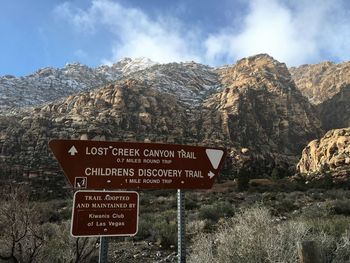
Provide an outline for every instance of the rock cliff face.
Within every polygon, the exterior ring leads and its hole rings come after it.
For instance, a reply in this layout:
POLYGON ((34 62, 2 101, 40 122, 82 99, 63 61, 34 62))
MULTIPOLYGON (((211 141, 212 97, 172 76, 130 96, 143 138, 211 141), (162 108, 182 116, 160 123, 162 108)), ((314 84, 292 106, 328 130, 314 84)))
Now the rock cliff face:
POLYGON ((27 76, 18 78, 8 75, 0 77, 0 114, 10 110, 17 110, 18 108, 38 105, 74 94, 88 89, 95 88, 119 79, 123 75, 127 75, 133 72, 155 65, 156 63, 144 58, 134 60, 126 58, 111 66, 101 66, 93 69, 78 63, 67 64, 63 69, 57 69, 49 67, 40 69, 34 73, 27 76))
POLYGON ((289 69, 290 72, 297 86, 305 97, 309 98, 310 102, 315 105, 320 104, 330 99, 341 91, 346 85, 350 84, 350 62, 345 62, 337 64, 330 62, 324 62, 319 64, 311 65, 305 65, 298 67, 293 67, 289 69))
POLYGON ((291 68, 290 71, 297 86, 305 97, 309 98, 310 102, 315 105, 324 130, 350 127, 350 62, 347 62, 336 64, 329 62, 326 62, 314 65, 304 65, 297 68, 291 68))
POLYGON ((315 138, 320 134, 320 123, 315 114, 313 106, 306 100, 296 88, 294 83, 284 63, 280 63, 269 56, 264 54, 240 60, 235 65, 224 68, 218 70, 222 90, 207 100, 204 104, 205 108, 211 113, 205 122, 210 127, 220 127, 224 133, 224 138, 242 147, 250 150, 254 160, 264 160, 265 165, 291 163, 295 157, 310 139, 315 138), (220 115, 220 123, 216 117, 220 115))
POLYGON ((350 128, 345 128, 343 129, 337 129, 329 131, 320 139, 315 140, 311 141, 303 151, 301 158, 297 166, 298 172, 308 174, 317 173, 332 172, 337 175, 348 176, 350 175, 350 128))
POLYGON ((205 97, 218 90, 218 84, 217 75, 212 68, 194 63, 155 65, 124 74, 115 82, 96 89, 69 96, 58 102, 53 102, 20 112, 13 116, 2 116, 0 123, 0 156, 4 165, 21 165, 26 166, 30 169, 44 169, 54 163, 47 148, 48 141, 52 138, 77 138, 134 141, 146 141, 178 143, 195 143, 199 141, 197 130, 197 118, 200 113, 200 105, 205 97))
POLYGON ((317 107, 318 112, 324 128, 326 130, 341 128, 350 127, 350 84, 348 84, 343 86, 339 92, 330 99, 325 101, 317 107))
POLYGON ((265 167, 271 168, 277 165, 292 165, 303 147, 312 139, 316 138, 320 133, 320 123, 315 114, 313 106, 298 91, 285 65, 266 55, 259 55, 238 61, 236 65, 216 69, 195 63, 175 63, 145 67, 139 70, 120 75, 116 81, 98 88, 71 95, 59 101, 52 102, 23 111, 11 117, 3 116, 0 120, 0 165, 15 167, 22 166, 32 170, 43 170, 56 165, 47 148, 48 141, 53 138, 97 139, 110 140, 137 141, 214 145, 226 147, 230 153, 230 162, 234 167, 247 160, 265 167))

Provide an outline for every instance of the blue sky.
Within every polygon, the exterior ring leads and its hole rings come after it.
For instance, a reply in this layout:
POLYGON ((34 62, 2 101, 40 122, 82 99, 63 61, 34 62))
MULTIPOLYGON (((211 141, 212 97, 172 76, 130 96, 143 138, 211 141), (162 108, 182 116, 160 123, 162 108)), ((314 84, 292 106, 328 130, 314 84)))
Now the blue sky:
POLYGON ((238 59, 259 53, 267 53, 290 67, 308 63, 315 63, 326 60, 337 62, 350 60, 350 1, 342 0, 218 0, 214 1, 184 0, 65 0, 11 0, 0 3, 0 75, 9 74, 19 76, 27 75, 44 66, 62 67, 69 62, 80 62, 91 67, 114 63, 124 57, 148 57, 155 61, 163 63, 175 61, 194 61, 214 66, 234 63, 238 59))

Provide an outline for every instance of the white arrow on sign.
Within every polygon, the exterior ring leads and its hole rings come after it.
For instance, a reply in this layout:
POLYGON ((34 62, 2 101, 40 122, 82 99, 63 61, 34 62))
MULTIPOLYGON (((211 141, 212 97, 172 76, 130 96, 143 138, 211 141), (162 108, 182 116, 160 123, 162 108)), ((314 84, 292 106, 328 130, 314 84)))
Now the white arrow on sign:
POLYGON ((206 149, 206 153, 214 169, 217 169, 220 163, 222 157, 224 153, 223 150, 211 149, 206 149))
POLYGON ((208 175, 211 180, 215 175, 212 171, 209 171, 208 175))
POLYGON ((74 156, 77 152, 78 154, 78 152, 74 145, 69 149, 68 154, 69 152, 71 156, 74 156))

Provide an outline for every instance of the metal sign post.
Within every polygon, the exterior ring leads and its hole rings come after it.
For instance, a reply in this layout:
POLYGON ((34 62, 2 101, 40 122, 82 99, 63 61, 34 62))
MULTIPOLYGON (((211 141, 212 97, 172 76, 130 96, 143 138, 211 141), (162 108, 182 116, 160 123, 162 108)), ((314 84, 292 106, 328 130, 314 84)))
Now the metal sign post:
POLYGON ((87 237, 92 236, 100 236, 99 259, 99 263, 108 263, 108 237, 113 236, 131 236, 136 235, 138 228, 138 204, 139 196, 137 192, 131 191, 113 191, 81 190, 74 193, 73 203, 71 229, 71 235, 75 237, 79 237, 83 236, 87 237))
POLYGON ((108 241, 102 236, 128 236, 137 234, 138 206, 135 201, 129 206, 128 202, 124 202, 122 207, 112 199, 95 190, 132 189, 177 189, 178 251, 178 263, 186 263, 185 224, 185 202, 182 189, 209 189, 213 186, 215 179, 218 175, 226 157, 226 152, 223 148, 196 146, 150 143, 71 140, 51 140, 48 145, 57 159, 71 185, 76 189, 85 190, 94 189, 95 193, 84 196, 83 190, 77 195, 82 196, 82 200, 74 206, 77 211, 73 215, 71 232, 73 236, 101 236, 100 243, 100 263, 107 262, 108 241), (116 212, 111 212, 114 207, 131 209, 116 212), (131 231, 121 226, 134 226, 131 231), (109 210, 99 210, 110 206, 109 210), (128 216, 131 210, 136 213, 128 216), (73 216, 77 215, 78 220, 73 216))
POLYGON ((178 230, 178 263, 186 263, 186 250, 185 229, 185 204, 184 195, 181 189, 177 189, 177 210, 178 230))
POLYGON ((99 263, 107 263, 108 255, 108 241, 107 237, 102 237, 101 235, 100 239, 99 256, 99 263))

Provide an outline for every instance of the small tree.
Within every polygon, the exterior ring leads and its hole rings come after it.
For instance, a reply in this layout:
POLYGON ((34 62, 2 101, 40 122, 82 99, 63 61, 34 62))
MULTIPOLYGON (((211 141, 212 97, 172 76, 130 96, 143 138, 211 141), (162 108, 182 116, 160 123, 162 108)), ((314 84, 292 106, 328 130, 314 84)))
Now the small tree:
POLYGON ((250 168, 248 166, 244 166, 238 171, 237 182, 237 187, 238 191, 244 191, 248 189, 249 187, 249 182, 251 174, 250 168))
POLYGON ((76 263, 80 263, 93 262, 92 260, 96 255, 98 250, 96 245, 97 239, 95 238, 87 238, 83 237, 75 238, 70 235, 70 221, 64 221, 59 224, 51 223, 47 223, 43 226, 45 229, 45 238, 46 242, 44 247, 40 256, 39 262, 59 262, 76 263))
POLYGON ((40 210, 35 207, 33 203, 29 202, 28 192, 26 188, 22 187, 18 188, 11 188, 10 191, 2 193, 2 200, 6 201, 0 204, 0 261, 28 263, 35 262, 58 262, 81 263, 90 262, 97 253, 96 238, 72 238, 69 232, 70 226, 69 221, 52 224, 47 222, 40 222, 40 210))
POLYGON ((43 234, 40 227, 35 224, 35 220, 36 214, 30 206, 28 196, 26 189, 22 187, 23 188, 12 188, 9 194, 3 195, 5 202, 0 205, 0 259, 9 261, 10 262, 34 262, 44 242, 43 234))

